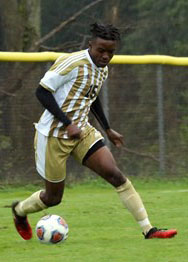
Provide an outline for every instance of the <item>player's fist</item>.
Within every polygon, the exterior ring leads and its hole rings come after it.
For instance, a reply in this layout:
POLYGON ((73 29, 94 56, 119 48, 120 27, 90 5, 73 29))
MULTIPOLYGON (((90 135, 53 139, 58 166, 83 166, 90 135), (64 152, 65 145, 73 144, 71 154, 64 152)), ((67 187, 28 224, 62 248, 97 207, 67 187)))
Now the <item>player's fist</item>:
POLYGON ((120 147, 124 144, 123 137, 123 136, 114 130, 112 129, 108 129, 107 131, 106 129, 106 133, 108 137, 108 138, 116 147, 120 147))
POLYGON ((71 124, 66 127, 66 128, 68 135, 69 138, 76 139, 74 138, 79 139, 81 136, 81 129, 79 128, 74 124, 71 124))

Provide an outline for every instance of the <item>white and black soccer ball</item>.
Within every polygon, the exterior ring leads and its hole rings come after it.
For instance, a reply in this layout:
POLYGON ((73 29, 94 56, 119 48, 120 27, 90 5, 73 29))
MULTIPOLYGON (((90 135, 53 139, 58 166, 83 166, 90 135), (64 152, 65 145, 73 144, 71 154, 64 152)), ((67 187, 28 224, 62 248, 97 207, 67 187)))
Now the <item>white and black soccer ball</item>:
POLYGON ((69 230, 68 225, 64 219, 60 216, 56 215, 48 215, 43 217, 38 221, 38 222, 36 226, 36 233, 37 237, 41 243, 52 244, 62 243, 67 239, 69 230))

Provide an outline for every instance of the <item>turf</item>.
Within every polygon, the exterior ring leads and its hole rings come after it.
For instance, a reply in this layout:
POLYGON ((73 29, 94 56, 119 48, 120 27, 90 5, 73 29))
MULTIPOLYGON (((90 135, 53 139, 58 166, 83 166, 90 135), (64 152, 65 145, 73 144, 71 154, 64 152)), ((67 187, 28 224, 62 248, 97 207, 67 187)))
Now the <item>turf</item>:
POLYGON ((43 212, 33 214, 29 216, 30 223, 34 229, 37 222, 41 216, 51 213, 63 216, 68 222, 70 231, 69 236, 65 243, 57 245, 47 245, 39 243, 34 232, 34 237, 28 241, 22 240, 17 233, 13 225, 11 211, 8 207, 13 200, 24 199, 33 192, 39 189, 39 186, 34 186, 16 187, 10 186, 2 187, 0 191, 0 261, 17 262, 62 262, 121 262, 125 261, 132 262, 187 262, 188 256, 187 243, 188 245, 188 222, 187 218, 188 214, 188 179, 183 179, 171 181, 167 179, 161 179, 143 180, 134 178, 132 180, 143 199, 151 221, 155 226, 165 228, 178 228, 178 235, 172 239, 159 239, 145 240, 142 235, 139 227, 127 210, 125 210, 120 202, 116 193, 111 187, 100 180, 73 186, 66 188, 63 202, 59 206, 51 208, 43 212))

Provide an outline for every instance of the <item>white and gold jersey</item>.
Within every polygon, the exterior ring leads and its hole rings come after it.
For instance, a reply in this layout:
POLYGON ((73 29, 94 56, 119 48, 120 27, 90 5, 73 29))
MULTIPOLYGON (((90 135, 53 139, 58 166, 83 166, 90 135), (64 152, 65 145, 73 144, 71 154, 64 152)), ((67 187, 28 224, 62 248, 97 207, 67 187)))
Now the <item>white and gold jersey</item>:
MULTIPOLYGON (((88 124, 88 114, 90 110, 90 106, 96 98, 100 90, 102 85, 106 79, 108 74, 108 70, 107 66, 103 68, 99 68, 93 63, 88 51, 88 50, 81 51, 59 57, 49 70, 40 81, 40 85, 52 92, 59 106, 62 110, 72 122, 82 129, 88 124)), ((56 119, 54 117, 48 110, 45 110, 37 124, 35 124, 36 129, 41 133, 46 136, 52 136, 62 138, 68 138, 67 134, 64 127, 63 123, 56 119)))

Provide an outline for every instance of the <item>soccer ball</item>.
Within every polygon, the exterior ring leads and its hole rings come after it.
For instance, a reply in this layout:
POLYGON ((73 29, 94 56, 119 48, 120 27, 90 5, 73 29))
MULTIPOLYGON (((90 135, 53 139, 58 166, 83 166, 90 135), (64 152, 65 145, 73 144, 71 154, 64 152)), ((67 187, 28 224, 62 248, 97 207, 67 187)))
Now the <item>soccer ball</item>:
POLYGON ((63 241, 67 239, 68 235, 68 230, 69 232, 68 226, 65 220, 61 217, 57 215, 49 215, 42 217, 38 222, 36 226, 36 233, 37 237, 41 243, 52 244, 63 243, 63 241))

